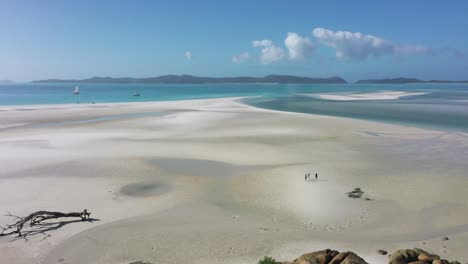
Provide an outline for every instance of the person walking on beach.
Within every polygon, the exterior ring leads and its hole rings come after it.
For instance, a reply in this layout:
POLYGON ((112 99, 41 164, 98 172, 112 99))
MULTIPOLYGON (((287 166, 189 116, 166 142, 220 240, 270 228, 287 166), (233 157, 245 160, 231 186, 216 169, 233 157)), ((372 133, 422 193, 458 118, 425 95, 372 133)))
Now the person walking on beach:
POLYGON ((305 178, 304 178, 306 182, 307 178, 307 174, 305 174, 305 178))
POLYGON ((318 180, 318 175, 319 174, 315 173, 315 180, 318 180))

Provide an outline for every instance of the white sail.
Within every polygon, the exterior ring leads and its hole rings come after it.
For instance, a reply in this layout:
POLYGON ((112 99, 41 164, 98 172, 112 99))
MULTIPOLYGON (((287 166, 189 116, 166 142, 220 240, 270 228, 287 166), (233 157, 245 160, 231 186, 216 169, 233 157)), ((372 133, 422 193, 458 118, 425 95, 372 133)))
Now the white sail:
POLYGON ((80 87, 76 86, 74 92, 74 94, 79 94, 79 88, 80 87))

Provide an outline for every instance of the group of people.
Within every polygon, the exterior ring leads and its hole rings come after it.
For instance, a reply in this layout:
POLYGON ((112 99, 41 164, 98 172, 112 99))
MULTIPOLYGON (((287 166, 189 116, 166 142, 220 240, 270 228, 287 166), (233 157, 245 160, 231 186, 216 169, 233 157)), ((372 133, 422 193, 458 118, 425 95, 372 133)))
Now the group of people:
MULTIPOLYGON (((306 173, 305 176, 305 180, 307 180, 305 181, 310 180, 310 173, 306 173)), ((315 173, 315 180, 318 180, 318 175, 319 174, 315 173)))

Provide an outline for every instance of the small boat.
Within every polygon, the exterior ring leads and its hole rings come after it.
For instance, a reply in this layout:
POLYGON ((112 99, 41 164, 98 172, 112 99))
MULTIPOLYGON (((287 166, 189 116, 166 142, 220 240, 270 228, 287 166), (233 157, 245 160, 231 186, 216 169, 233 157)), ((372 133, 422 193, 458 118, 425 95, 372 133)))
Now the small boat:
POLYGON ((140 93, 136 91, 135 92, 133 95, 134 96, 140 96, 140 93))
POLYGON ((76 86, 74 91, 73 94, 77 95, 81 92, 79 92, 79 88, 80 87, 76 86))

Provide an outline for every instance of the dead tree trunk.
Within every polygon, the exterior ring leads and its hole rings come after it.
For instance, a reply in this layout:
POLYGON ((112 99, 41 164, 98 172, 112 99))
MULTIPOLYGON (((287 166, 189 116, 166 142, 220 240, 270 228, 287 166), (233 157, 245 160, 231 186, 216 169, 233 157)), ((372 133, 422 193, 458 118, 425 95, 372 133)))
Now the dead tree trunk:
POLYGON ((60 212, 42 211, 38 211, 31 214, 25 217, 16 216, 9 213, 8 212, 7 216, 13 217, 16 222, 12 224, 1 227, 0 228, 1 229, 0 236, 6 236, 16 234, 20 237, 22 236, 21 230, 26 226, 24 225, 32 227, 41 223, 46 220, 62 218, 77 217, 81 218, 82 221, 87 221, 91 219, 89 217, 91 213, 88 212, 87 209, 84 209, 83 212, 76 212, 66 213, 60 212))

